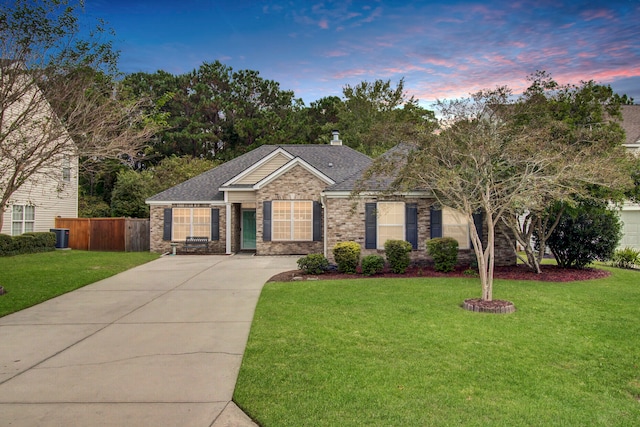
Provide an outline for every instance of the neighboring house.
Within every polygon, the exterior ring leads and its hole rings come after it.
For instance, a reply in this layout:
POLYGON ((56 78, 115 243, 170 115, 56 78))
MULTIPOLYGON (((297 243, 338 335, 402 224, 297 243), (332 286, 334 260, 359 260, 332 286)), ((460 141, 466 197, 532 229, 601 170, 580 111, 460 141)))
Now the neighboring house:
MULTIPOLYGON (((210 238, 209 249, 211 253, 229 254, 244 250, 255 251, 257 255, 276 255, 322 253, 332 260, 332 246, 341 241, 354 241, 361 244, 363 255, 382 252, 386 239, 397 239, 410 241, 414 248, 412 256, 415 260, 426 259, 425 242, 431 237, 451 236, 459 241, 461 263, 471 262, 476 258, 470 245, 469 224, 454 211, 434 209, 434 200, 426 191, 389 196, 382 191, 368 191, 355 199, 350 196, 356 181, 372 162, 370 158, 342 144, 336 131, 330 145, 265 145, 149 198, 151 225, 151 251, 170 252, 172 243, 181 245, 188 236, 201 236, 210 238)), ((497 246, 496 265, 515 264, 515 255, 508 242, 500 236, 497 246)), ((475 219, 484 230, 481 216, 475 219)))
POLYGON ((0 124, 0 133, 3 139, 0 149, 14 151, 3 153, 0 159, 0 195, 4 192, 8 177, 16 170, 16 164, 28 168, 42 159, 46 159, 43 165, 39 166, 36 173, 29 178, 11 195, 5 208, 3 224, 0 230, 1 234, 16 235, 33 231, 48 231, 55 226, 55 217, 77 218, 78 212, 78 159, 75 145, 66 131, 60 127, 55 114, 38 89, 33 84, 31 89, 24 94, 25 100, 12 100, 3 93, 3 115, 0 124), (30 164, 19 161, 20 154, 15 150, 32 151, 30 164), (57 127, 54 138, 43 137, 38 133, 40 129, 51 132, 53 121, 57 127), (20 118, 22 124, 20 130, 15 125, 16 117, 20 118), (28 120, 21 119, 26 113, 28 120))
MULTIPOLYGON (((619 245, 620 248, 631 247, 640 250, 640 204, 636 203, 627 202, 623 204, 620 212, 620 216, 623 223, 623 236, 619 245)), ((624 145, 628 150, 638 156, 640 156, 640 105, 624 105, 622 108, 622 120, 621 125, 625 131, 626 135, 626 139, 624 145)))

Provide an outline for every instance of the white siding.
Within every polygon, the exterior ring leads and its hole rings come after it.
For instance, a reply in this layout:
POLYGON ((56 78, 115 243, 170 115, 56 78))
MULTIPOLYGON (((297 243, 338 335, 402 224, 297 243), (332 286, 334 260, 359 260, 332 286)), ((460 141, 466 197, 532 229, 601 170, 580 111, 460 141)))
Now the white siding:
POLYGON ((290 161, 288 157, 282 154, 278 154, 255 170, 238 180, 235 184, 255 184, 275 171, 290 161))
POLYGON ((623 236, 619 245, 620 248, 629 247, 640 250, 640 205, 626 204, 620 213, 620 217, 623 223, 623 236))

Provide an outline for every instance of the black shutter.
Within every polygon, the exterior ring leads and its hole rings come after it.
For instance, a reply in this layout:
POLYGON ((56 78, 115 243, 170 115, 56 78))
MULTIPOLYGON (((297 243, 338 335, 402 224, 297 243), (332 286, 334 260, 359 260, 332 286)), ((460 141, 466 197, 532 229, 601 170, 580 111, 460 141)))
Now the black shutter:
POLYGON ((430 210, 430 238, 438 238, 443 236, 442 223, 442 209, 437 209, 432 206, 430 210))
POLYGON ((377 239, 376 241, 377 230, 376 207, 376 203, 365 203, 365 249, 377 249, 377 239))
POLYGON ((263 241, 271 241, 272 238, 271 233, 271 218, 272 216, 271 201, 264 201, 263 204, 263 241))
POLYGON ((172 208, 165 208, 164 211, 164 217, 163 236, 163 240, 168 241, 170 241, 172 236, 172 208))
POLYGON ((322 241, 322 208, 320 203, 314 200, 313 205, 313 241, 322 241))
POLYGON ((481 241, 483 240, 483 215, 482 211, 479 211, 473 214, 473 221, 476 229, 481 241))
POLYGON ((219 220, 219 214, 220 210, 218 209, 211 209, 211 240, 213 241, 217 241, 220 239, 219 220))
POLYGON ((418 237, 417 204, 414 203, 405 205, 406 238, 405 240, 411 243, 413 249, 416 250, 418 249, 418 237))

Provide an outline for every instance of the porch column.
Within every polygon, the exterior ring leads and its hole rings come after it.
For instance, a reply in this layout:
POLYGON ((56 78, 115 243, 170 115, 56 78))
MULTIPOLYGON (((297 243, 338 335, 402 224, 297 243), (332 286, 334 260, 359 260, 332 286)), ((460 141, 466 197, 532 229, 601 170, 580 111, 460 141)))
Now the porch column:
POLYGON ((232 253, 232 207, 231 203, 226 203, 226 231, 225 236, 226 234, 226 254, 229 255, 232 253))

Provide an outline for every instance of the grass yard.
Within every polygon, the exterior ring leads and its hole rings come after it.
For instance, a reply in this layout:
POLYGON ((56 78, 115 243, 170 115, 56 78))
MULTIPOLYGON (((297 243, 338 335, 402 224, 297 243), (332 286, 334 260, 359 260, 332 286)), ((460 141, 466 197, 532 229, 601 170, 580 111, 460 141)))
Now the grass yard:
POLYGON ((461 310, 462 300, 480 296, 479 279, 360 279, 341 281, 267 283, 260 298, 233 400, 263 427, 284 426, 552 426, 640 426, 640 272, 614 269, 607 279, 565 283, 496 280, 493 298, 514 301, 517 311, 507 315, 478 314, 461 310))
POLYGON ((157 254, 146 252, 92 252, 71 250, 73 251, 58 251, 9 257, 0 257, 0 286, 5 288, 7 294, 0 296, 0 317, 24 309, 70 291, 111 276, 157 258, 157 254))

